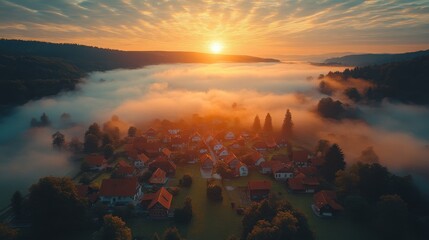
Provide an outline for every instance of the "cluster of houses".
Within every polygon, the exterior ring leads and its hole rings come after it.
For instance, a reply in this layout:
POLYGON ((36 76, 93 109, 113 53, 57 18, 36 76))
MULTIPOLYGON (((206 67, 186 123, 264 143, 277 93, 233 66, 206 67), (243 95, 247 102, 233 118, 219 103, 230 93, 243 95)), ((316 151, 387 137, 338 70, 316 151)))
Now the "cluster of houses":
MULTIPOLYGON (((275 150, 286 146, 284 141, 276 141, 272 136, 253 136, 247 132, 224 131, 215 135, 209 132, 203 134, 197 131, 183 131, 182 129, 173 127, 159 131, 151 128, 135 137, 127 137, 123 146, 125 160, 121 160, 113 166, 109 165, 102 155, 86 155, 85 162, 89 171, 101 171, 109 167, 113 172, 112 178, 102 180, 97 199, 90 190, 85 191, 82 186, 79 192, 92 200, 96 199, 109 206, 127 205, 131 204, 140 208, 153 218, 163 218, 172 216, 171 204, 173 196, 166 187, 170 176, 175 176, 176 166, 174 160, 179 155, 186 156, 186 161, 190 163, 197 163, 203 171, 214 173, 217 161, 222 161, 231 169, 234 177, 248 176, 250 170, 271 176, 277 181, 284 182, 292 192, 303 193, 315 193, 319 188, 318 172, 320 167, 323 163, 323 159, 313 156, 305 150, 295 150, 287 154, 277 154, 271 155, 275 150), (149 171, 153 175, 143 184, 138 180, 144 171, 149 171), (240 152, 240 156, 236 157, 236 152, 240 152), (267 156, 271 156, 269 160, 267 156)), ((314 195, 315 203, 312 208, 318 215, 327 215, 331 212, 341 210, 341 206, 335 202, 335 197, 331 192, 320 191, 314 195)), ((248 183, 249 200, 257 201, 267 197, 270 191, 271 181, 252 181, 248 183)))

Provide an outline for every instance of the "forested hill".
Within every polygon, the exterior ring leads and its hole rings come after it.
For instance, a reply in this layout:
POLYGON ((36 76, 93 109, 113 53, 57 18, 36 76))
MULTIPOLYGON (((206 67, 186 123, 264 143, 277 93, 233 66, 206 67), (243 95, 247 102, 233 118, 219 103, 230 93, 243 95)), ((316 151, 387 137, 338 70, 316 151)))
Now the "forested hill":
POLYGON ((371 102, 378 102, 385 98, 406 103, 429 105, 429 55, 421 57, 406 61, 390 63, 381 65, 374 65, 362 67, 356 67, 352 70, 347 69, 343 72, 330 72, 327 77, 341 81, 346 81, 350 78, 357 78, 366 80, 372 83, 375 86, 366 88, 364 92, 358 92, 354 90, 351 100, 355 100, 371 102))
POLYGON ((84 75, 92 71, 102 71, 120 68, 130 69, 150 65, 174 63, 206 63, 229 62, 253 63, 260 62, 278 62, 278 60, 239 55, 220 55, 191 52, 136 51, 124 51, 99 48, 74 44, 59 44, 44 42, 0 39, 0 114, 2 109, 21 104, 34 99, 56 94, 62 91, 72 90, 84 75))
POLYGON ((410 60, 415 58, 429 55, 429 50, 425 50, 423 51, 412 52, 397 54, 368 54, 348 55, 341 57, 327 59, 323 62, 326 64, 334 64, 348 66, 364 66, 382 64, 388 63, 405 61, 410 60))
POLYGON ((241 55, 234 55, 212 54, 192 52, 178 52, 156 51, 124 51, 108 49, 72 44, 59 44, 34 41, 12 40, 2 39, 0 42, 0 53, 4 55, 34 56, 61 59, 77 67, 81 70, 86 72, 98 70, 109 70, 119 68, 137 68, 149 65, 176 63, 205 63, 228 62, 242 62, 246 63, 257 62, 278 62, 278 60, 241 55))

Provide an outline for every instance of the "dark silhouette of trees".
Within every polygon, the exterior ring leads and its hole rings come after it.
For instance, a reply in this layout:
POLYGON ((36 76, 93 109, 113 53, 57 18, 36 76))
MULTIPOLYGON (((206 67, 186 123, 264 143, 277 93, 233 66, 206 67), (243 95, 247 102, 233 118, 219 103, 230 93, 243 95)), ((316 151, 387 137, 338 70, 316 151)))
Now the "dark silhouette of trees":
POLYGON ((360 158, 359 156, 358 161, 362 162, 363 163, 369 163, 367 164, 377 163, 379 162, 379 158, 378 156, 373 149, 373 147, 369 147, 365 149, 361 152, 360 158))
POLYGON ((344 95, 345 95, 350 99, 355 102, 360 102, 362 99, 362 97, 358 90, 354 87, 350 87, 352 88, 348 88, 344 90, 344 95))
POLYGON ((69 150, 74 153, 81 153, 83 150, 83 144, 78 138, 74 137, 75 138, 72 138, 68 145, 69 150))
POLYGON ((375 223, 379 233, 383 239, 403 239, 407 236, 406 232, 409 224, 408 219, 408 212, 406 203, 402 200, 400 196, 396 195, 382 195, 380 199, 377 204, 376 216, 375 223))
POLYGON ((266 134, 272 134, 273 132, 273 128, 271 115, 268 112, 265 118, 263 129, 263 132, 266 134))
POLYGON ((317 108, 318 113, 323 117, 327 118, 336 119, 338 120, 341 119, 345 112, 343 105, 340 101, 334 101, 332 98, 328 97, 326 98, 322 98, 319 102, 317 108))
POLYGON ((316 151, 315 151, 316 153, 320 152, 322 156, 325 156, 330 147, 331 146, 329 141, 324 139, 320 139, 318 142, 318 143, 316 147, 316 151))
POLYGON ((129 126, 128 132, 128 136, 131 137, 135 137, 137 132, 137 128, 132 126, 130 128, 129 126))
POLYGON ((325 161, 321 169, 321 172, 324 177, 327 181, 333 182, 335 180, 335 176, 338 170, 344 170, 346 164, 344 160, 344 155, 341 149, 337 144, 333 144, 329 149, 325 157, 325 161))
POLYGON ((179 208, 175 209, 174 216, 175 221, 179 223, 188 223, 192 220, 193 214, 192 206, 192 202, 191 198, 187 197, 185 200, 185 202, 183 208, 179 208))
POLYGON ((110 159, 114 154, 114 148, 112 144, 108 144, 103 147, 103 152, 104 156, 106 159, 110 159))
POLYGON ((222 188, 219 186, 215 184, 209 184, 207 187, 207 196, 210 200, 217 201, 222 201, 223 199, 222 192, 222 188))
POLYGON ((178 229, 175 227, 171 227, 166 229, 163 235, 163 240, 183 240, 183 239, 180 234, 178 229))
POLYGON ((282 126, 282 137, 287 140, 289 140, 292 138, 293 134, 293 127, 292 116, 291 112, 287 109, 284 120, 282 126))
POLYGON ((127 227, 124 221, 119 217, 108 214, 103 217, 103 224, 99 231, 95 233, 95 235, 94 239, 99 240, 131 240, 132 236, 131 229, 127 227))
POLYGON ((40 120, 39 122, 36 118, 32 118, 30 124, 31 127, 47 127, 51 125, 51 123, 48 116, 47 117, 46 113, 43 113, 40 118, 40 120))
POLYGON ((13 195, 11 199, 11 205, 14 215, 19 218, 22 214, 23 202, 23 197, 20 191, 16 191, 13 195))
POLYGON ((84 147, 84 151, 87 153, 93 153, 98 151, 99 144, 99 140, 97 136, 93 134, 87 134, 85 137, 84 147))
POLYGON ((214 168, 216 173, 218 174, 223 178, 232 178, 233 176, 233 172, 229 166, 223 161, 217 161, 214 168))
POLYGON ((256 115, 253 123, 252 128, 255 133, 259 133, 261 130, 261 124, 260 119, 258 115, 256 115))
POLYGON ((52 136, 52 144, 55 149, 60 150, 64 148, 65 144, 65 137, 61 132, 57 131, 52 136))
POLYGON ((5 224, 1 223, 0 224, 0 239, 5 240, 14 240, 18 239, 18 231, 14 229, 11 228, 5 224))
POLYGON ((102 135, 102 133, 100 129, 100 126, 96 123, 92 123, 94 124, 90 125, 88 129, 85 133, 85 135, 91 134, 96 136, 99 139, 101 139, 102 135))
POLYGON ((180 185, 184 187, 189 187, 191 186, 193 181, 192 177, 188 174, 185 174, 182 178, 180 183, 181 183, 180 185))
POLYGON ((29 206, 31 217, 32 227, 36 235, 45 237, 46 238, 64 235, 79 229, 85 224, 85 220, 86 204, 78 196, 76 192, 76 187, 70 178, 44 177, 39 180, 36 184, 32 185, 29 191, 29 206))

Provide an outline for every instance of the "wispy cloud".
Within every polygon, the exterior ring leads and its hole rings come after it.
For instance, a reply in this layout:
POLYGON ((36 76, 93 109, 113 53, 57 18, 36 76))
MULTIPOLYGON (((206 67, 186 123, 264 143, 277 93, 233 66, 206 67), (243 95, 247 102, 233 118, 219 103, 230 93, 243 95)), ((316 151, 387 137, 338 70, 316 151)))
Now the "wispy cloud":
POLYGON ((62 0, 51 1, 35 0, 0 0, 0 29, 2 37, 39 39, 55 41, 70 41, 116 48, 143 50, 154 49, 206 51, 207 42, 217 39, 225 41, 230 52, 251 53, 273 53, 281 50, 285 52, 325 51, 354 50, 361 51, 376 46, 382 51, 401 51, 429 46, 429 2, 396 0, 383 1, 375 0, 368 1, 358 0, 338 1, 334 0, 318 1, 270 1, 226 0, 222 1, 200 0, 185 1, 149 0, 144 1, 132 0, 115 1, 111 0, 76 0, 72 1, 62 0))

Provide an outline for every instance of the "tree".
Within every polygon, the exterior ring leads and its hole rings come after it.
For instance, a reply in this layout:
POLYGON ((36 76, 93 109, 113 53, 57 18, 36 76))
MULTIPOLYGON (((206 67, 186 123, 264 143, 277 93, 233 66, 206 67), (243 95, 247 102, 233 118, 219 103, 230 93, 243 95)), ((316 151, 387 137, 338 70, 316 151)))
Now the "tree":
POLYGON ((20 191, 16 191, 13 195, 11 199, 11 204, 13 212, 15 216, 16 217, 20 217, 22 213, 22 207, 23 199, 22 195, 20 191))
POLYGON ((65 143, 65 137, 61 132, 57 131, 52 136, 52 144, 55 149, 60 150, 64 147, 65 143))
POLYGON ((84 151, 87 153, 93 153, 98 151, 99 141, 98 137, 96 135, 92 134, 87 134, 85 137, 84 147, 84 151))
POLYGON ((365 222, 369 219, 370 215, 370 207, 368 201, 364 198, 358 195, 350 195, 345 198, 345 211, 346 213, 353 221, 358 222, 364 223, 365 222))
POLYGON ((193 216, 192 205, 192 201, 190 197, 187 197, 184 204, 184 207, 182 208, 175 209, 174 216, 175 221, 179 223, 189 223, 191 220, 193 216))
POLYGON ((343 106, 342 102, 338 101, 339 100, 335 101, 331 98, 329 97, 325 98, 322 98, 319 102, 317 108, 319 114, 323 117, 327 118, 336 119, 338 120, 342 118, 345 112, 345 108, 343 106))
POLYGON ((371 147, 368 147, 362 151, 360 156, 357 160, 363 163, 369 163, 367 164, 377 163, 379 162, 379 158, 378 156, 373 149, 373 147, 369 146, 371 147))
POLYGON ((102 145, 103 147, 110 144, 113 144, 113 140, 112 138, 109 134, 105 133, 102 136, 102 145))
POLYGON ((191 186, 193 181, 192 177, 188 174, 185 174, 182 179, 181 184, 184 187, 189 187, 191 186))
POLYGON ((74 137, 75 138, 72 138, 68 145, 69 150, 74 153, 78 153, 82 152, 83 148, 83 144, 78 138, 74 137))
POLYGON ((159 233, 154 233, 153 238, 152 236, 152 240, 161 240, 161 239, 158 234, 159 233))
POLYGON ((293 239, 293 237, 297 232, 299 227, 298 224, 298 219, 294 216, 292 212, 288 211, 280 211, 282 212, 278 212, 276 216, 274 217, 272 221, 273 225, 278 227, 280 231, 280 238, 283 239, 293 239))
POLYGON ((390 174, 388 170, 384 167, 379 164, 375 163, 376 164, 362 164, 359 169, 359 189, 362 196, 366 198, 371 202, 375 202, 379 199, 381 195, 387 194, 389 183, 390 174))
POLYGON ((344 170, 346 164, 344 160, 344 155, 341 149, 337 144, 333 144, 329 149, 325 157, 325 161, 322 167, 321 172, 327 181, 333 182, 335 180, 336 172, 339 170, 344 170))
POLYGON ((29 192, 29 206, 31 217, 32 226, 36 233, 41 236, 53 236, 66 234, 79 229, 85 222, 86 203, 78 197, 74 183, 70 178, 45 177, 40 179, 37 183, 31 186, 29 192))
POLYGON ((272 120, 270 113, 268 113, 265 118, 263 130, 265 134, 272 134, 273 131, 272 120))
POLYGON ((100 139, 102 137, 102 133, 98 124, 96 123, 92 123, 94 124, 90 125, 88 129, 85 133, 85 135, 87 135, 91 134, 97 137, 97 139, 100 139))
POLYGON ((129 126, 128 132, 128 136, 131 137, 135 137, 137 132, 137 128, 133 126, 131 126, 130 128, 129 126))
POLYGON ((49 126, 51 123, 47 115, 45 114, 47 113, 43 113, 41 117, 40 118, 40 124, 42 127, 47 126, 49 126))
POLYGON ((106 159, 110 159, 114 154, 114 148, 112 144, 108 144, 104 146, 103 151, 104 156, 106 159))
POLYGON ((3 240, 13 240, 17 239, 18 235, 18 232, 15 230, 2 223, 0 223, 0 239, 3 240))
POLYGON ((108 214, 103 217, 103 224, 99 231, 95 233, 95 239, 98 240, 131 240, 132 236, 131 229, 127 227, 124 221, 119 217, 108 214))
POLYGON ((316 153, 320 152, 323 155, 321 156, 325 156, 330 147, 331 146, 329 141, 324 139, 320 139, 318 142, 318 143, 316 147, 316 153))
POLYGON ((406 203, 397 195, 385 195, 380 197, 380 199, 377 204, 376 216, 375 223, 378 230, 384 239, 404 239, 407 228, 408 222, 408 212, 406 203))
POLYGON ((359 176, 358 168, 353 165, 354 166, 350 168, 345 170, 338 170, 336 173, 335 183, 337 191, 338 196, 340 197, 352 194, 356 194, 359 192, 358 189, 360 179, 359 176))
POLYGON ((217 162, 214 168, 215 168, 215 172, 218 174, 223 178, 231 178, 232 176, 232 171, 228 165, 223 161, 217 161, 217 162))
POLYGON ((213 184, 209 184, 207 187, 207 196, 210 200, 217 201, 222 201, 223 199, 222 192, 222 188, 220 186, 213 184))
POLYGON ((285 139, 289 140, 292 138, 293 134, 293 125, 291 112, 287 109, 283 123, 282 128, 282 137, 285 139))
POLYGON ((277 226, 273 226, 269 221, 265 220, 259 220, 247 237, 246 239, 249 240, 278 240, 280 237, 280 231, 278 227, 277 226))
POLYGON ((252 128, 255 133, 259 133, 261 130, 261 124, 260 119, 258 115, 256 115, 254 119, 253 125, 252 128))
POLYGON ((350 87, 352 88, 346 88, 348 89, 344 90, 344 95, 345 95, 351 100, 355 102, 357 102, 361 101, 362 97, 358 90, 354 87, 350 87))
POLYGON ((166 229, 163 235, 163 240, 182 240, 182 238, 180 234, 178 229, 175 227, 171 227, 166 229))

